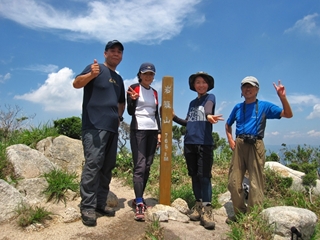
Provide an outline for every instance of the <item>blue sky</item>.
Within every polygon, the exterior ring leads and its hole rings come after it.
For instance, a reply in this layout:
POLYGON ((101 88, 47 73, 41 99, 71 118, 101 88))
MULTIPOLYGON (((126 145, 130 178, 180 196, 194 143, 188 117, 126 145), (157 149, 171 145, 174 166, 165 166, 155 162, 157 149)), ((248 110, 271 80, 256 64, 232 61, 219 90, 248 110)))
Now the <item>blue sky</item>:
MULTIPOLYGON (((269 145, 292 144, 319 145, 320 133, 320 0, 241 1, 237 0, 130 0, 95 1, 75 0, 0 0, 0 106, 3 110, 5 105, 18 106, 22 108, 21 114, 34 117, 30 123, 36 126, 61 118, 81 115, 82 89, 74 89, 71 84, 75 76, 96 59, 100 62, 104 61, 103 52, 107 41, 117 39, 122 42, 125 48, 123 58, 117 70, 124 79, 126 87, 137 81, 135 77, 141 63, 149 61, 155 64, 157 72, 152 86, 161 92, 161 81, 164 76, 172 76, 174 80, 174 109, 177 116, 185 118, 189 102, 196 97, 196 93, 190 90, 188 84, 188 76, 198 71, 206 71, 215 78, 215 88, 210 92, 216 95, 216 113, 222 114, 227 119, 234 105, 244 100, 240 95, 240 82, 245 76, 254 75, 260 82, 259 99, 281 104, 272 84, 280 79, 285 87, 294 115, 292 119, 268 120, 265 136, 265 143, 269 145)), ((214 129, 221 137, 225 137, 224 122, 214 125, 214 129)), ((129 123, 130 117, 125 113, 125 121, 129 123)))

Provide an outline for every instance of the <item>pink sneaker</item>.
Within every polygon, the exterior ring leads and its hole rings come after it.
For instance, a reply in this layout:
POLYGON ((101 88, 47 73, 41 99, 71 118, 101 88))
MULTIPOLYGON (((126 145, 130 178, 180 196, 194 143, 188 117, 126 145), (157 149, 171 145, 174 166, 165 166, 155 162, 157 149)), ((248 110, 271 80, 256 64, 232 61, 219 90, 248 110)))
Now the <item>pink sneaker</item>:
POLYGON ((137 221, 145 221, 145 208, 143 203, 139 203, 141 204, 136 205, 136 210, 134 218, 137 221))

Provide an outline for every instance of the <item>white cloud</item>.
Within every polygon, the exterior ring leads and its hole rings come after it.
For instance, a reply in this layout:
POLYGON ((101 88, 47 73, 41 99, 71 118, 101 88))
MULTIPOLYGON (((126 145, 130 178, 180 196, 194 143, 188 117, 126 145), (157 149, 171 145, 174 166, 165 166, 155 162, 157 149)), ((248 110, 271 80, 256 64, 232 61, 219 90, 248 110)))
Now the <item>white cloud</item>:
POLYGON ((158 43, 164 40, 170 39, 180 33, 184 25, 191 21, 197 24, 201 23, 205 20, 204 15, 196 12, 195 7, 202 0, 181 0, 177 1, 169 0, 135 0, 103 1, 73 2, 73 8, 68 8, 68 10, 61 10, 45 2, 38 0, 0 0, 0 15, 32 29, 38 29, 59 31, 67 38, 72 40, 87 39, 94 39, 104 43, 109 40, 114 38, 119 39, 124 42, 137 41, 148 43, 158 43))
POLYGON ((294 26, 286 30, 285 31, 284 33, 296 32, 304 34, 313 35, 320 37, 320 26, 318 22, 317 23, 317 18, 320 16, 316 13, 313 13, 315 14, 305 16, 304 18, 297 21, 294 25, 294 26))
POLYGON ((313 111, 307 116, 307 120, 308 119, 320 118, 320 104, 315 104, 313 108, 313 111))
POLYGON ((274 131, 276 132, 271 132, 271 136, 272 135, 276 136, 280 134, 278 131, 274 131))
POLYGON ((305 118, 308 119, 320 118, 320 98, 317 97, 317 96, 310 94, 308 95, 290 95, 288 96, 289 102, 292 105, 297 105, 295 112, 301 112, 305 110, 304 106, 313 106, 313 111, 305 118))
POLYGON ((320 131, 310 130, 312 131, 307 132, 308 136, 313 137, 320 137, 320 131))
POLYGON ((287 96, 289 100, 290 104, 305 105, 313 105, 319 103, 320 103, 320 99, 314 95, 310 94, 308 95, 289 95, 287 96))
POLYGON ((215 114, 222 114, 220 113, 224 110, 223 109, 227 108, 225 107, 229 105, 228 104, 227 101, 221 101, 223 102, 219 102, 221 103, 219 104, 217 109, 215 110, 215 114))
POLYGON ((36 64, 38 65, 32 65, 24 68, 24 70, 36 71, 40 72, 49 73, 56 72, 58 70, 58 66, 52 64, 44 65, 36 64))
POLYGON ((9 73, 4 74, 6 75, 0 75, 0 83, 4 83, 5 81, 11 78, 11 74, 9 73))
POLYGON ((47 79, 44 84, 37 89, 28 93, 21 95, 16 95, 14 98, 28 101, 42 105, 45 111, 52 112, 63 112, 75 110, 81 110, 82 98, 83 91, 78 89, 73 88, 72 84, 74 77, 74 73, 70 68, 65 67, 60 70, 56 73, 49 74, 47 79))

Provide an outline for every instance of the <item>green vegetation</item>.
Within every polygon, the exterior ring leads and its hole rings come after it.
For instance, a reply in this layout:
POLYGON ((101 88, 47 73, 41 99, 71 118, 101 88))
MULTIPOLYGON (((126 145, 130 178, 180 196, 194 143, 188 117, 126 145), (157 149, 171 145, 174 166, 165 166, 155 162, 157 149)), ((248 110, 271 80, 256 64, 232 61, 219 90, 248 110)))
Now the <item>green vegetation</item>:
POLYGON ((56 128, 58 133, 75 139, 81 139, 81 125, 82 127, 81 119, 82 118, 78 117, 73 116, 73 117, 55 120, 54 123, 54 128, 56 128))
POLYGON ((56 169, 52 171, 44 174, 44 177, 48 183, 48 187, 44 190, 44 194, 47 196, 47 200, 49 201, 54 198, 57 203, 61 200, 63 200, 65 204, 66 202, 66 198, 65 193, 69 190, 73 191, 74 192, 79 192, 79 183, 77 180, 77 174, 73 173, 71 174, 64 171, 56 169))
MULTIPOLYGON (((303 192, 291 191, 292 179, 283 177, 269 169, 265 170, 266 178, 265 199, 262 207, 254 209, 250 214, 242 215, 238 222, 231 224, 231 230, 228 236, 232 239, 271 239, 271 235, 273 226, 268 226, 259 214, 263 209, 275 206, 293 206, 312 210, 320 219, 320 196, 313 195, 313 189, 319 176, 320 162, 320 148, 315 148, 304 145, 291 150, 283 143, 282 151, 284 158, 280 160, 290 168, 306 173, 302 181, 307 191, 303 192)), ((30 118, 26 117, 17 118, 17 112, 21 109, 7 107, 7 112, 0 109, 0 178, 5 180, 9 178, 14 179, 12 168, 6 159, 5 148, 14 144, 26 144, 34 149, 38 141, 48 137, 55 137, 62 133, 80 138, 81 125, 79 125, 79 118, 74 117, 55 121, 55 127, 48 123, 34 128, 22 124, 30 118)), ((174 125, 173 134, 174 146, 172 146, 171 202, 180 197, 187 201, 190 208, 195 200, 192 193, 191 180, 188 175, 185 160, 183 156, 183 149, 181 139, 185 130, 174 125)), ((216 133, 212 133, 216 143, 214 150, 214 163, 212 171, 213 198, 212 204, 215 209, 221 207, 218 201, 219 194, 227 192, 227 182, 229 166, 232 154, 227 142, 216 133)), ((117 165, 113 172, 114 176, 125 180, 126 184, 132 187, 132 170, 133 166, 131 152, 126 146, 129 140, 129 125, 122 121, 119 131, 117 165)), ((68 189, 78 192, 79 185, 76 174, 71 174, 58 170, 43 175, 49 184, 44 193, 48 196, 48 201, 52 199, 66 201, 65 194, 68 189)), ((44 209, 39 207, 34 208, 25 206, 19 206, 17 212, 20 216, 18 225, 25 226, 35 222, 40 222, 51 214, 44 209)), ((159 197, 160 160, 159 151, 157 151, 151 170, 149 180, 146 191, 155 197, 159 197)), ((158 221, 153 220, 147 231, 145 239, 162 239, 162 230, 158 221)), ((268 161, 280 161, 279 156, 273 152, 266 156, 268 161)), ((312 239, 320 239, 320 222, 312 239)))
POLYGON ((149 223, 148 222, 147 228, 145 234, 141 239, 144 240, 163 240, 164 238, 163 231, 163 227, 160 226, 160 222, 159 219, 155 218, 149 223))
MULTIPOLYGON (((307 192, 298 192, 290 190, 293 180, 292 178, 283 178, 278 173, 268 169, 265 170, 266 178, 265 199, 262 207, 255 207, 251 213, 241 216, 238 222, 231 225, 231 230, 228 235, 230 239, 238 240, 247 239, 272 239, 273 226, 268 225, 265 220, 261 218, 260 212, 264 209, 275 206, 292 206, 309 209, 315 213, 320 218, 320 196, 316 196, 312 194, 312 190, 318 177, 317 170, 320 166, 319 159, 320 150, 317 148, 304 147, 298 146, 298 148, 292 150, 285 148, 282 149, 285 157, 283 161, 288 163, 288 167, 298 165, 295 169, 303 172, 306 174, 303 179, 307 192)), ((178 198, 182 198, 188 203, 189 207, 193 206, 195 200, 192 191, 191 182, 190 178, 187 174, 186 164, 183 155, 179 146, 180 133, 183 133, 183 129, 174 128, 174 139, 176 144, 173 148, 172 155, 171 202, 178 198)), ((220 139, 217 134, 213 134, 214 138, 217 143, 214 152, 214 165, 212 171, 212 175, 213 195, 212 204, 214 208, 220 208, 221 206, 218 201, 219 194, 227 192, 228 172, 232 153, 225 139, 220 139)), ((132 162, 129 150, 126 150, 126 155, 119 155, 117 162, 116 176, 122 178, 126 179, 127 184, 132 185, 132 162)), ((160 156, 156 154, 151 170, 149 181, 146 189, 152 195, 158 197, 159 193, 160 161, 160 156)), ((280 161, 279 156, 273 152, 267 156, 267 161, 280 161)), ((317 229, 312 239, 320 239, 320 224, 317 224, 317 229)), ((156 238, 154 234, 152 239, 162 239, 156 238)))
POLYGON ((17 207, 16 211, 18 215, 18 222, 19 226, 24 227, 28 226, 34 223, 43 223, 45 219, 50 219, 50 214, 52 213, 47 211, 42 207, 33 207, 27 206, 23 204, 21 204, 17 207))

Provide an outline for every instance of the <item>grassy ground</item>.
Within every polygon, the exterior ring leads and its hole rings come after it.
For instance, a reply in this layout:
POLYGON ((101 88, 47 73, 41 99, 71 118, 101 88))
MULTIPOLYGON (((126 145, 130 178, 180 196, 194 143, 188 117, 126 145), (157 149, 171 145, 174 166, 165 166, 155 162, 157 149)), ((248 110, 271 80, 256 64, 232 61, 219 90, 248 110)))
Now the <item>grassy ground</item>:
MULTIPOLYGON (((261 210, 269 207, 282 205, 299 207, 308 209, 314 212, 320 218, 320 197, 312 194, 312 190, 305 193, 299 193, 288 190, 292 182, 292 179, 282 178, 274 172, 270 171, 266 171, 266 180, 265 199, 263 206, 255 208, 252 213, 242 216, 239 222, 232 225, 232 229, 230 233, 230 239, 270 239, 272 230, 259 216, 261 210)), ((26 130, 13 132, 9 137, 4 138, 0 138, 0 179, 15 181, 13 174, 12 168, 6 159, 5 151, 6 147, 15 144, 22 143, 34 148, 38 141, 49 136, 58 136, 57 130, 49 126, 45 125, 40 127, 26 130)), ((171 202, 179 197, 187 201, 189 207, 193 206, 195 200, 192 191, 190 178, 187 174, 186 164, 183 155, 172 154, 171 187, 171 202)), ((220 194, 227 192, 227 180, 230 157, 230 152, 225 149, 223 151, 215 152, 215 159, 212 171, 213 198, 212 202, 213 208, 219 208, 218 198, 220 194)), ((132 161, 131 154, 127 149, 118 154, 117 165, 114 171, 114 175, 124 180, 128 185, 132 186, 132 161)), ((146 191, 158 198, 159 194, 160 160, 159 155, 156 155, 154 162, 151 168, 151 172, 146 191)), ((296 151, 288 152, 303 156, 308 156, 309 152, 308 149, 301 148, 296 151)), ((320 239, 320 226, 318 223, 316 233, 312 239, 320 239)), ((45 213, 45 209, 37 209, 41 214, 45 213)), ((298 162, 296 167, 305 165, 298 162)), ((56 192, 49 192, 52 197, 56 192)), ((319 150, 315 152, 317 157, 319 154, 319 150)))

